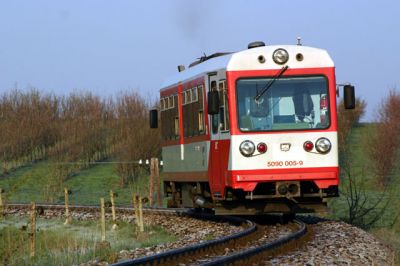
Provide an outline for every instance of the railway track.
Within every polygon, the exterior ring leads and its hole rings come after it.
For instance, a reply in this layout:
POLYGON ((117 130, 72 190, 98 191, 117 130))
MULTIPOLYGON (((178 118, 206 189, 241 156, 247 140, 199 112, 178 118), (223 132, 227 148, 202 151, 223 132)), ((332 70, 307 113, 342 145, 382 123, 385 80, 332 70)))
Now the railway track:
MULTIPOLYGON (((113 266, 144 265, 205 265, 209 266, 216 265, 248 265, 257 264, 266 253, 276 249, 283 245, 300 238, 307 233, 307 228, 305 223, 300 220, 294 220, 292 231, 271 241, 265 240, 265 234, 268 234, 266 227, 259 225, 252 221, 237 217, 217 217, 212 215, 206 216, 203 214, 196 218, 215 220, 219 219, 222 221, 238 224, 242 223, 247 225, 245 229, 240 232, 231 235, 182 248, 171 250, 157 254, 140 258, 128 260, 113 264, 113 266)), ((197 214, 188 214, 194 217, 197 214)))
MULTIPOLYGON (((242 225, 243 230, 230 235, 188 246, 159 253, 154 255, 128 260, 113 264, 115 266, 138 265, 227 265, 235 264, 244 265, 250 265, 260 261, 260 258, 265 257, 266 253, 294 240, 299 239, 307 233, 307 228, 305 223, 300 220, 294 220, 290 232, 277 236, 272 240, 264 237, 272 232, 268 232, 268 226, 263 226, 253 221, 238 217, 220 216, 216 216, 211 214, 194 212, 187 209, 145 208, 142 211, 152 213, 186 215, 196 219, 210 220, 216 222, 227 222, 236 225, 242 225)), ((71 211, 99 212, 99 207, 95 206, 79 205, 81 206, 70 206, 71 211)), ((63 211, 65 207, 62 205, 37 204, 38 214, 45 209, 63 211)), ((20 210, 28 210, 31 206, 27 204, 8 204, 6 208, 20 210)), ((129 207, 119 207, 115 209, 120 213, 132 213, 133 208, 129 207)))
MULTIPOLYGON (((298 220, 294 220, 294 222, 297 226, 297 230, 291 232, 272 241, 267 241, 263 243, 256 239, 246 244, 238 250, 227 255, 215 257, 198 265, 208 266, 221 265, 253 265, 257 264, 263 260, 270 252, 275 250, 280 247, 292 241, 299 239, 307 233, 307 229, 306 224, 298 220)), ((262 229, 259 230, 263 232, 260 235, 264 233, 262 229)))

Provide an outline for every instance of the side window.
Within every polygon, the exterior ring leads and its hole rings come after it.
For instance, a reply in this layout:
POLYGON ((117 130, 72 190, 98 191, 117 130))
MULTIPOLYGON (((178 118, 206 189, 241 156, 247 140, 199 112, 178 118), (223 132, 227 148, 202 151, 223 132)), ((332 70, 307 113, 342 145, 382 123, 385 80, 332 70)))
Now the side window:
POLYGON ((192 102, 197 102, 198 100, 198 89, 199 88, 195 87, 191 89, 192 93, 192 102))
POLYGON ((182 93, 182 101, 183 105, 182 107, 183 129, 184 137, 190 137, 193 135, 192 116, 193 116, 192 111, 190 91, 190 88, 189 90, 185 88, 184 89, 182 93))
POLYGON ((174 132, 175 138, 179 138, 179 117, 175 117, 174 120, 174 132))
MULTIPOLYGON (((219 122, 219 115, 212 115, 211 124, 212 129, 212 133, 215 134, 218 132, 219 122)), ((213 91, 217 90, 217 82, 215 81, 211 81, 210 87, 211 89, 209 90, 213 91)))
POLYGON ((183 91, 182 94, 182 105, 185 105, 187 103, 186 100, 186 91, 183 91))
POLYGON ((192 90, 187 90, 186 93, 186 101, 187 103, 191 103, 192 102, 191 91, 192 90))
POLYGON ((220 130, 223 131, 229 131, 230 127, 229 123, 228 106, 228 101, 226 85, 226 81, 225 80, 219 82, 218 88, 220 99, 220 113, 219 111, 220 119, 220 130))
POLYGON ((205 126, 204 113, 204 109, 203 104, 204 106, 203 91, 203 85, 201 85, 194 89, 197 101, 196 104, 197 104, 198 116, 198 129, 199 135, 201 135, 205 134, 205 126))
POLYGON ((167 121, 167 119, 165 109, 165 98, 161 98, 160 101, 160 110, 161 124, 161 135, 163 140, 168 139, 168 133, 166 125, 167 121))
POLYGON ((161 135, 164 140, 168 140, 179 139, 179 116, 178 107, 177 94, 172 95, 161 98, 160 102, 161 116, 161 135))
POLYGON ((184 87, 182 94, 182 108, 183 130, 183 135, 185 138, 189 138, 205 134, 205 125, 204 102, 203 94, 204 85, 199 85, 192 87, 184 87))
POLYGON ((198 113, 198 124, 199 134, 202 134, 204 131, 204 114, 203 110, 200 110, 198 113))

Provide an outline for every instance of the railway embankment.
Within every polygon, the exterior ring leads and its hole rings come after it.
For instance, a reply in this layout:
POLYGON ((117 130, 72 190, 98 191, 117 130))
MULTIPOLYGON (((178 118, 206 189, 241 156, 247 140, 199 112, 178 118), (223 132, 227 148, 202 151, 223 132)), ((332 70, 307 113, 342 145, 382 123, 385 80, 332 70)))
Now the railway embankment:
MULTIPOLYGON (((319 219, 315 220, 305 219, 308 231, 306 237, 287 245, 274 252, 264 253, 262 257, 255 262, 250 262, 256 265, 394 265, 394 252, 391 247, 383 243, 370 234, 358 228, 342 222, 319 219)), ((113 262, 95 258, 77 265, 107 265, 117 261, 121 261, 153 255, 202 243, 237 233, 243 230, 243 226, 234 225, 224 222, 220 222, 201 219, 201 220, 181 215, 144 212, 144 224, 160 226, 174 236, 175 241, 156 244, 144 247, 131 248, 127 247, 116 252, 113 262)), ((205 259, 195 260, 181 265, 200 265, 218 257, 225 256, 240 252, 245 248, 253 248, 283 237, 297 230, 293 224, 271 223, 273 224, 256 222, 259 233, 247 239, 247 243, 241 242, 236 246, 231 243, 226 245, 221 255, 211 249, 204 255, 205 259)), ((73 220, 91 220, 95 221, 99 219, 99 210, 85 208, 81 209, 71 210, 71 216, 73 220)), ((63 216, 62 208, 44 209, 37 218, 50 219, 58 219, 63 216)), ((134 223, 135 218, 133 210, 122 209, 116 213, 119 220, 129 223, 134 223)), ((5 212, 7 217, 13 216, 22 218, 29 215, 29 208, 9 209, 5 212)), ((144 233, 141 237, 145 237, 153 232, 149 231, 144 233)), ((107 219, 111 218, 108 213, 107 219)))

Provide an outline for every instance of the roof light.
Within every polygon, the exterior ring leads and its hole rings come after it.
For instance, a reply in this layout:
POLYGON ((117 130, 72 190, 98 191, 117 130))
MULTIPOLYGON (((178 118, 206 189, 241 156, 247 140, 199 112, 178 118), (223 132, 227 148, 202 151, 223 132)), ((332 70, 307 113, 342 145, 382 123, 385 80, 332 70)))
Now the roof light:
POLYGON ((278 48, 280 49, 276 49, 273 53, 273 59, 275 63, 280 64, 284 64, 288 61, 289 57, 289 56, 288 52, 284 49, 282 48, 278 48))

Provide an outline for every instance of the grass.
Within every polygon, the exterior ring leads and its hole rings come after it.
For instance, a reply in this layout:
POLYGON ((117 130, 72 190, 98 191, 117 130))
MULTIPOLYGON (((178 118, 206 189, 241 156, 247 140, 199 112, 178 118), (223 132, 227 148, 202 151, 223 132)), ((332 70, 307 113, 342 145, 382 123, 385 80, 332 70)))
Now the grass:
POLYGON ((63 182, 52 187, 49 183, 53 180, 51 164, 47 161, 40 161, 40 162, 24 167, 18 169, 7 176, 0 178, 0 187, 6 191, 5 196, 8 202, 19 203, 29 203, 33 201, 39 203, 47 202, 58 203, 64 203, 64 195, 63 188, 67 187, 71 192, 69 199, 70 204, 84 205, 93 204, 99 204, 100 198, 104 197, 106 201, 109 201, 109 193, 111 189, 118 194, 115 200, 117 205, 130 205, 132 202, 132 193, 136 192, 140 192, 143 196, 147 196, 147 189, 148 175, 144 170, 141 174, 139 180, 126 186, 120 186, 119 176, 115 173, 114 164, 97 164, 87 169, 82 170, 75 173, 63 182), (54 195, 51 200, 48 199, 52 189, 54 195))
MULTIPOLYGON (((368 169, 368 160, 363 149, 363 137, 375 129, 373 124, 364 124, 355 128, 354 128, 351 134, 349 143, 350 149, 353 153, 352 162, 353 169, 358 181, 359 181, 365 190, 367 196, 372 202, 379 197, 380 193, 385 193, 385 197, 391 201, 385 213, 377 223, 377 225, 369 231, 383 242, 392 246, 396 253, 396 264, 400 266, 400 218, 393 225, 392 223, 394 219, 400 213, 400 177, 400 163, 398 163, 394 172, 392 180, 388 190, 384 191, 381 186, 379 186, 368 169)), ((345 177, 341 182, 340 189, 341 193, 341 197, 330 200, 329 204, 332 218, 341 218, 346 217, 348 208, 345 195, 344 194, 347 181, 345 177)))
POLYGON ((99 198, 103 197, 109 200, 109 191, 112 190, 118 193, 116 200, 118 204, 131 204, 132 200, 132 193, 135 189, 131 186, 129 186, 124 188, 119 185, 119 178, 114 171, 113 165, 109 164, 100 164, 79 172, 65 182, 65 186, 71 189, 72 193, 69 198, 71 204, 99 204, 99 198))
POLYGON ((93 260, 105 260, 109 262, 115 262, 119 251, 132 249, 136 247, 144 247, 166 242, 170 242, 175 240, 175 236, 171 236, 165 231, 157 226, 145 227, 145 232, 137 236, 135 225, 127 223, 120 222, 117 230, 111 230, 112 223, 107 225, 106 239, 111 245, 99 245, 100 239, 100 223, 97 221, 73 221, 70 225, 64 226, 62 219, 54 219, 50 220, 38 219, 37 223, 36 242, 36 254, 34 258, 29 257, 30 251, 29 229, 25 230, 20 229, 29 222, 26 218, 9 217, 0 221, 0 265, 70 265, 77 264, 93 260))
POLYGON ((28 203, 32 201, 39 202, 43 202, 43 193, 47 183, 48 183, 48 177, 50 170, 50 168, 48 164, 44 162, 38 162, 38 163, 23 167, 20 168, 14 171, 10 174, 0 179, 0 188, 4 189, 7 193, 6 196, 8 201, 15 202, 24 202, 28 203))
MULTIPOLYGON (((110 243, 110 247, 106 245, 99 245, 100 239, 100 225, 98 221, 73 221, 70 225, 64 226, 64 220, 59 219, 47 220, 39 219, 37 229, 37 252, 34 258, 29 257, 29 232, 20 228, 27 228, 28 222, 27 218, 0 217, 0 265, 71 265, 94 260, 106 260, 112 263, 117 257, 117 251, 132 249, 136 247, 146 247, 165 242, 173 241, 174 237, 169 235, 162 229, 158 227, 145 227, 145 232, 137 235, 136 225, 120 222, 117 231, 111 230, 111 224, 107 224, 107 239, 110 243)), ((111 189, 119 195, 115 199, 117 205, 132 205, 132 193, 140 192, 142 196, 147 196, 148 174, 143 170, 139 180, 126 186, 121 186, 119 176, 115 173, 115 164, 96 164, 86 169, 75 172, 60 184, 54 184, 53 165, 46 161, 39 161, 37 163, 19 168, 0 178, 0 188, 6 192, 3 196, 7 202, 20 203, 29 203, 33 201, 37 203, 49 202, 49 195, 54 197, 50 202, 59 203, 64 203, 64 195, 63 188, 67 187, 72 192, 69 196, 69 204, 74 205, 99 204, 100 198, 104 197, 106 202, 110 200, 109 193, 111 189), (51 188, 55 193, 51 194, 51 188)))

